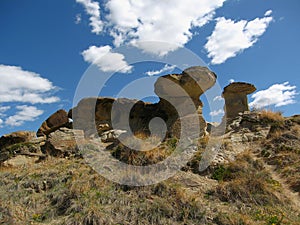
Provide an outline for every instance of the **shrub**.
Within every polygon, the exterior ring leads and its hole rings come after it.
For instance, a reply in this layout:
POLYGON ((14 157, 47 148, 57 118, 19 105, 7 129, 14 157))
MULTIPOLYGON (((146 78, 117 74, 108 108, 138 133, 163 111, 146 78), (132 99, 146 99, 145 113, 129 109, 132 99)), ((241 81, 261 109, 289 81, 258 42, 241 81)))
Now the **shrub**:
POLYGON ((261 119, 267 122, 272 122, 276 121, 278 122, 282 122, 284 121, 284 117, 282 116, 282 112, 276 112, 269 110, 265 110, 265 109, 261 111, 260 112, 260 119, 261 119))

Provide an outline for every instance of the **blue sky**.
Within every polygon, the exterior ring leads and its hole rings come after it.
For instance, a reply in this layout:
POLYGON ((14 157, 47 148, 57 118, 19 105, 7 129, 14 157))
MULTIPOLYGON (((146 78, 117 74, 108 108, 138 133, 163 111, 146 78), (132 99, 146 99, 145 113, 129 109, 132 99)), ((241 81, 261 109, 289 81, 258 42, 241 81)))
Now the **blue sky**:
MULTIPOLYGON (((257 92, 249 96, 250 105, 254 107, 270 108, 281 111, 286 115, 299 114, 299 103, 300 69, 299 65, 300 3, 295 0, 192 0, 165 0, 125 1, 113 0, 100 1, 92 0, 51 0, 46 1, 30 0, 0 0, 0 135, 18 130, 37 130, 41 123, 51 114, 61 108, 68 110, 72 107, 74 95, 79 82, 89 65, 93 64, 99 71, 98 77, 104 72, 115 73, 100 92, 103 96, 118 96, 119 91, 127 84, 143 77, 156 77, 173 72, 181 72, 178 65, 154 62, 137 63, 132 65, 128 63, 128 56, 113 49, 120 46, 132 47, 161 59, 177 51, 179 47, 189 49, 205 62, 218 76, 218 82, 221 88, 229 84, 230 80, 250 82, 257 86, 257 92), (143 45, 144 41, 171 43, 151 46, 143 45), (100 55, 105 57, 101 60, 97 59, 100 55)), ((203 95, 204 115, 207 120, 212 120, 211 115, 218 120, 222 117, 222 108, 209 109, 207 99, 203 95)), ((149 81, 148 88, 153 88, 149 81)))

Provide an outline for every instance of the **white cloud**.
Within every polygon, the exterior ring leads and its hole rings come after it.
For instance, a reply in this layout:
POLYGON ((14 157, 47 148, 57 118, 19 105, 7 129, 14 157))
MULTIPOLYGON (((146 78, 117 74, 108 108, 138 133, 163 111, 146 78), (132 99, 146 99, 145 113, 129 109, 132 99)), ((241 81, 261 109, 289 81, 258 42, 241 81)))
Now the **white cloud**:
POLYGON ((268 88, 269 89, 259 91, 255 93, 250 97, 254 99, 249 105, 252 107, 257 108, 261 108, 274 105, 276 107, 278 107, 295 103, 294 99, 297 94, 296 91, 296 86, 293 86, 289 85, 289 81, 281 84, 275 84, 268 88))
POLYGON ((12 107, 9 106, 0 106, 0 116, 5 116, 5 114, 4 113, 12 107))
POLYGON ((112 50, 110 46, 106 45, 106 46, 97 47, 95 46, 91 46, 86 50, 82 52, 83 57, 85 61, 93 64, 98 66, 100 70, 104 71, 105 72, 114 72, 119 71, 117 72, 127 73, 131 71, 132 67, 128 65, 126 61, 124 55, 123 55, 119 53, 115 53, 110 50, 112 50))
POLYGON ((20 67, 4 65, 0 65, 0 77, 1 81, 0 86, 0 102, 25 102, 34 104, 39 103, 51 103, 58 102, 60 99, 54 96, 49 96, 51 91, 55 90, 56 88, 50 81, 44 78, 40 77, 40 75, 36 73, 24 70, 20 67))
POLYGON ((218 109, 220 110, 216 110, 209 113, 209 115, 213 117, 223 115, 224 114, 224 110, 222 109, 218 109))
POLYGON ((232 83, 236 81, 234 79, 230 79, 229 82, 230 83, 232 83))
POLYGON ((37 107, 31 106, 24 105, 20 106, 17 106, 16 109, 19 110, 15 115, 9 117, 5 120, 5 124, 9 126, 20 126, 24 124, 24 122, 30 121, 34 121, 39 116, 43 114, 43 111, 36 108, 37 107))
POLYGON ((145 0, 141 1, 123 0, 121 4, 119 0, 108 0, 105 6, 108 11, 107 20, 107 27, 110 31, 110 35, 114 38, 114 44, 118 46, 123 43, 129 43, 136 46, 144 51, 160 55, 163 55, 185 45, 193 36, 191 29, 197 27, 201 27, 213 18, 215 10, 223 5, 226 0, 184 0, 186 1, 178 0, 145 0), (149 44, 143 42, 152 41, 157 42, 155 43, 149 44))
POLYGON ((75 20, 75 24, 80 24, 82 19, 81 14, 77 14, 75 20))
POLYGON ((101 21, 100 14, 100 9, 99 2, 90 0, 76 0, 76 2, 81 4, 83 5, 85 9, 87 14, 91 17, 89 18, 90 22, 90 26, 92 27, 92 33, 98 34, 102 31, 103 27, 103 22, 101 21))
POLYGON ((213 101, 215 102, 216 101, 223 101, 224 100, 222 96, 218 96, 214 97, 213 101))
POLYGON ((4 123, 2 119, 0 119, 0 128, 4 127, 1 125, 4 123))
POLYGON ((272 15, 273 11, 272 10, 268 10, 264 15, 265 17, 270 16, 272 15))
POLYGON ((239 53, 255 44, 260 36, 263 35, 273 18, 270 16, 272 12, 268 10, 265 14, 265 17, 261 18, 257 18, 251 21, 242 20, 237 22, 230 19, 226 19, 223 17, 217 18, 217 22, 214 30, 210 37, 205 45, 205 49, 206 49, 208 53, 208 57, 212 58, 211 64, 219 64, 223 63, 228 59, 234 57, 239 53))
POLYGON ((171 65, 165 64, 165 65, 162 69, 154 71, 147 71, 145 74, 149 76, 152 76, 162 74, 164 72, 169 71, 173 71, 176 67, 176 65, 171 65))

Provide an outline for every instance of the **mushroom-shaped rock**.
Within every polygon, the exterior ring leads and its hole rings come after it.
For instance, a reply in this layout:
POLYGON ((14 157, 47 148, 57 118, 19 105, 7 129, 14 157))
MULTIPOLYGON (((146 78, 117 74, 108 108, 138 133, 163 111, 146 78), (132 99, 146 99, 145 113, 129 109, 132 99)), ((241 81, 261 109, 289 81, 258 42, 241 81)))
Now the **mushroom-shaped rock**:
MULTIPOLYGON (((87 138, 96 134, 100 135, 107 130, 124 130, 129 131, 129 129, 134 133, 153 133, 150 128, 150 124, 154 118, 158 117, 165 121, 167 130, 171 131, 174 124, 176 122, 176 130, 179 126, 180 117, 194 118, 189 115, 199 115, 200 122, 205 120, 202 117, 202 104, 199 98, 201 94, 214 85, 216 81, 216 75, 208 69, 204 67, 192 67, 187 69, 181 74, 174 74, 168 75, 158 78, 155 84, 155 92, 160 98, 160 103, 147 103, 142 101, 123 98, 116 99, 112 98, 106 98, 94 97, 82 99, 77 106, 70 110, 68 116, 74 120, 73 128, 83 130, 87 138)), ((203 130, 205 125, 204 122, 200 125, 203 130)))
POLYGON ((178 129, 178 125, 180 120, 184 117, 189 116, 196 113, 199 117, 201 133, 203 133, 205 129, 206 124, 202 116, 202 103, 199 98, 203 93, 214 85, 217 77, 216 74, 209 70, 208 68, 199 66, 195 66, 186 69, 180 74, 176 74, 166 75, 159 78, 158 79, 155 84, 155 92, 160 98, 159 106, 162 110, 166 112, 169 124, 175 124, 171 126, 173 127, 170 133, 180 133, 180 129, 178 129))
POLYGON ((49 117, 46 121, 44 121, 39 129, 38 129, 37 134, 38 138, 40 136, 48 135, 53 132, 62 127, 65 127, 69 125, 69 120, 67 112, 64 110, 60 109, 49 117))
POLYGON ((225 107, 226 119, 232 119, 236 117, 240 113, 242 113, 249 110, 247 95, 252 93, 257 90, 256 89, 254 85, 252 84, 241 82, 233 82, 224 88, 222 95, 225 100, 225 107))
POLYGON ((191 67, 185 70, 184 70, 182 74, 176 74, 166 75, 159 78, 158 79, 155 84, 155 92, 159 97, 164 99, 169 97, 176 98, 188 97, 194 100, 198 100, 201 94, 202 94, 214 85, 216 81, 216 75, 206 67, 194 66, 196 67, 191 67))

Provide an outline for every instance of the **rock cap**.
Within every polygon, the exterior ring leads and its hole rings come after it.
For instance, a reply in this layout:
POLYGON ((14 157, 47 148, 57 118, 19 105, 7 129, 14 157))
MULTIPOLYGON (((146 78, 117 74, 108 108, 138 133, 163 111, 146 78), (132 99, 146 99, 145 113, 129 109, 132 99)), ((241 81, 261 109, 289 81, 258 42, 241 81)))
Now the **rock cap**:
POLYGON ((253 93, 255 90, 256 92, 256 88, 253 84, 242 82, 233 82, 224 88, 223 95, 230 94, 242 93, 246 95, 253 93))

